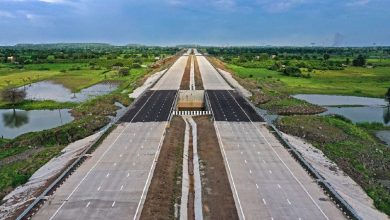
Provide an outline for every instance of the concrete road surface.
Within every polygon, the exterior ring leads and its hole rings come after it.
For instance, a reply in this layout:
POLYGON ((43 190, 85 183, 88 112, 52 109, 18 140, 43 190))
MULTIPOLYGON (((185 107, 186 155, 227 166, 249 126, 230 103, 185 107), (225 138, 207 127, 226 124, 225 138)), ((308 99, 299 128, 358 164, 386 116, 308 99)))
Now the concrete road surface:
POLYGON ((74 220, 78 219, 82 220, 87 219, 127 219, 132 219, 139 215, 142 207, 143 200, 146 196, 147 185, 149 184, 160 144, 167 122, 150 122, 146 123, 122 123, 108 136, 90 158, 79 167, 49 199, 32 219, 64 219, 74 220))
POLYGON ((178 90, 180 87, 181 81, 184 74, 184 72, 189 56, 181 56, 171 67, 157 83, 152 89, 153 90, 178 90))
POLYGON ((224 157, 238 212, 242 219, 314 219, 318 220, 323 219, 345 219, 343 215, 322 191, 314 181, 290 155, 287 151, 271 133, 266 129, 262 123, 256 122, 220 122, 216 121, 215 125, 221 144, 222 153, 224 157))
POLYGON ((217 71, 211 64, 204 56, 196 56, 203 83, 204 89, 207 90, 232 90, 232 89, 229 85, 217 71))

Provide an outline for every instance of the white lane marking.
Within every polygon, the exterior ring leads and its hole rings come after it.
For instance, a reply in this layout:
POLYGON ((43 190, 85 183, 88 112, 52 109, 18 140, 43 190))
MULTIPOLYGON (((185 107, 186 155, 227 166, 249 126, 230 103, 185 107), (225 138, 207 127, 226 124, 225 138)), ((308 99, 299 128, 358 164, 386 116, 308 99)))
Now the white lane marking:
POLYGON ((279 184, 277 184, 278 188, 282 189, 281 188, 281 185, 279 184))
POLYGON ((290 203, 289 199, 287 199, 288 204, 291 205, 291 201, 290 203))
POLYGON ((118 163, 114 163, 114 166, 118 165, 116 164, 118 163))
POLYGON ((258 152, 256 153, 260 155, 260 152, 258 152))
POLYGON ((234 97, 230 92, 228 92, 230 95, 245 114, 255 128, 258 132, 263 138, 267 144, 286 168, 292 176, 305 192, 311 200, 323 215, 327 220, 329 220, 328 216, 327 216, 321 208, 315 201, 311 195, 304 186, 294 174, 284 161, 282 160, 280 156, 272 146, 268 140, 266 139, 264 135, 260 130, 254 123, 246 112, 234 97))
POLYGON ((266 163, 264 159, 261 161, 265 164, 266 163))
POLYGON ((120 188, 120 191, 124 190, 123 189, 123 184, 120 188))
POLYGON ((124 155, 120 154, 120 158, 121 157, 124 155))
POLYGON ((100 191, 101 187, 100 185, 97 189, 97 191, 100 191))
POLYGON ((247 160, 244 160, 245 164, 247 164, 247 160))
POLYGON ((266 202, 264 198, 262 200, 264 204, 265 206, 266 204, 266 202))
MULTIPOLYGON (((112 144, 108 147, 100 157, 98 160, 90 169, 80 181, 77 185, 69 195, 63 202, 60 206, 50 218, 49 220, 51 220, 57 215, 60 210, 75 192, 85 180, 89 175, 92 171, 103 158, 111 148, 112 148, 119 138, 130 125, 131 123, 128 123, 115 139, 112 144)), ((133 119, 130 121, 132 122, 133 120, 143 108, 152 96, 154 93, 153 91, 153 93, 146 101, 143 105, 138 111, 135 115, 133 119)))
POLYGON ((143 147, 145 146, 141 145, 141 149, 145 148, 143 147))
POLYGON ((116 202, 115 201, 112 203, 112 207, 114 207, 116 202))
POLYGON ((269 170, 269 173, 272 174, 272 172, 273 171, 269 170))
POLYGON ((256 186, 257 190, 259 187, 257 183, 256 186))
POLYGON ((106 177, 109 177, 110 173, 107 173, 106 177))
POLYGON ((90 205, 90 202, 88 202, 86 206, 87 209, 90 205))
POLYGON ((241 156, 243 154, 242 150, 241 152, 241 156))
MULTIPOLYGON (((215 121, 214 122, 214 126, 216 130, 217 135, 220 148, 222 150, 223 154, 223 156, 225 160, 229 173, 229 174, 234 191, 237 199, 238 205, 239 206, 242 217, 243 220, 245 220, 245 214, 244 214, 240 199, 237 191, 233 176, 231 170, 229 162, 227 158, 226 153, 224 149, 224 146, 221 139, 218 127, 215 121)), ((242 152, 241 153, 242 155, 242 152)))
POLYGON ((127 173, 127 177, 129 177, 129 175, 131 174, 127 173))
POLYGON ((249 170, 249 173, 252 174, 252 172, 253 171, 249 170))

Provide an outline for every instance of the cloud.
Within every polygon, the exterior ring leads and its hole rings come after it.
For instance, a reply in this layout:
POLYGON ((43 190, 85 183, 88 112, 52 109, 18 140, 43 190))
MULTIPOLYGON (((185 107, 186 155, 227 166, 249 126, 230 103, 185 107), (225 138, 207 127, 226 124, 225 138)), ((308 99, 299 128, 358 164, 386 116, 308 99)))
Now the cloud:
POLYGON ((14 14, 11 13, 6 11, 1 11, 0 9, 0 18, 14 18, 15 17, 14 14))
POLYGON ((306 0, 258 0, 257 3, 261 6, 263 10, 273 13, 283 12, 287 11, 292 8, 302 4, 306 3, 306 0))
POLYGON ((372 0, 351 0, 345 4, 348 6, 364 6, 368 5, 371 1, 372 0))

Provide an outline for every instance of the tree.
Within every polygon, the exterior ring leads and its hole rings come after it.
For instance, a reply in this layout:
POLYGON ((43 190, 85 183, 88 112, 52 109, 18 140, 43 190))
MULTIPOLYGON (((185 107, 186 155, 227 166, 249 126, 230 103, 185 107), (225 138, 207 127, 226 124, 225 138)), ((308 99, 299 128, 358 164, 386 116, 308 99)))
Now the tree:
POLYGON ((329 60, 330 56, 329 54, 325 53, 323 56, 324 60, 329 60))
POLYGON ((2 100, 12 103, 13 107, 16 103, 18 103, 24 100, 26 96, 26 94, 25 90, 16 88, 14 87, 8 87, 1 92, 1 96, 2 100))
POLYGON ((345 61, 346 65, 349 65, 350 63, 350 59, 348 58, 347 57, 345 61))
POLYGON ((360 54, 359 56, 352 61, 353 66, 364 66, 366 64, 366 60, 364 56, 360 54))
POLYGON ((118 72, 119 76, 125 76, 129 75, 129 68, 120 68, 118 72))

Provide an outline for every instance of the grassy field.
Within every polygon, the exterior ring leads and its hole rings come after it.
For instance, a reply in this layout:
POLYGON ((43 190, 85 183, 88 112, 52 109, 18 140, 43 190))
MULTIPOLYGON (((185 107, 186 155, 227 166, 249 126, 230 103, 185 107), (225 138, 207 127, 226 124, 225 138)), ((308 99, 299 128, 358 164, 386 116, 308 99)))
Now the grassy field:
POLYGON ((272 82, 270 83, 280 82, 277 89, 278 91, 285 92, 289 94, 296 94, 300 93, 311 94, 328 94, 349 95, 373 97, 383 97, 390 86, 390 67, 377 67, 372 69, 359 67, 349 67, 344 70, 315 70, 311 74, 311 78, 294 77, 282 75, 281 73, 262 68, 247 68, 230 64, 226 66, 242 78, 253 78, 258 81, 272 82))

